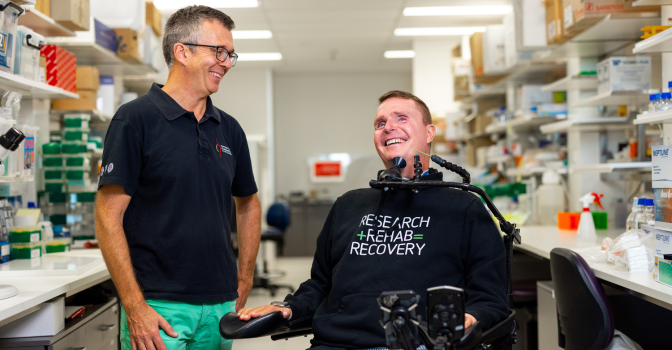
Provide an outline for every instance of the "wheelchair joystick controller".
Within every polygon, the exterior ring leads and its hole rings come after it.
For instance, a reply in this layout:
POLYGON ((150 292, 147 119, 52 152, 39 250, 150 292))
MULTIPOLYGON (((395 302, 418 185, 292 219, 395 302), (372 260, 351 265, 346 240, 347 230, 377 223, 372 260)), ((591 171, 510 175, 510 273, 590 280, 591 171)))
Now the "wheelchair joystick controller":
POLYGON ((389 168, 380 173, 379 177, 379 181, 402 181, 401 170, 406 167, 406 161, 401 157, 394 157, 392 160, 393 165, 389 168))

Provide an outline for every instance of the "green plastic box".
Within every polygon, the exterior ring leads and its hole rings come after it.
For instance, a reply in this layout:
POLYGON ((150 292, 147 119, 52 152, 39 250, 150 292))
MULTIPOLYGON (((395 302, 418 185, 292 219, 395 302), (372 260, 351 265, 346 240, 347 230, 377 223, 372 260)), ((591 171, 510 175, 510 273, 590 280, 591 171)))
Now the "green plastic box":
POLYGON ((41 243, 37 242, 38 243, 18 243, 10 244, 10 256, 11 260, 20 259, 31 259, 38 258, 42 256, 42 250, 41 243))
POLYGON ((69 180, 86 180, 90 179, 90 171, 84 170, 67 170, 66 173, 66 179, 69 180))
POLYGON ((43 144, 42 149, 43 156, 44 155, 56 155, 61 154, 61 145, 60 143, 50 142, 52 143, 47 143, 43 144))
POLYGON ((9 234, 9 243, 30 243, 37 242, 41 241, 41 230, 39 229, 17 227, 19 228, 14 228, 10 229, 9 234))
POLYGON ((43 160, 43 166, 46 167, 63 167, 63 158, 59 157, 45 157, 43 160))
POLYGON ((44 172, 45 180, 62 180, 63 178, 63 171, 61 170, 46 170, 45 168, 44 172))
POLYGON ((606 230, 608 227, 608 216, 606 212, 591 212, 595 226, 596 230, 606 230))

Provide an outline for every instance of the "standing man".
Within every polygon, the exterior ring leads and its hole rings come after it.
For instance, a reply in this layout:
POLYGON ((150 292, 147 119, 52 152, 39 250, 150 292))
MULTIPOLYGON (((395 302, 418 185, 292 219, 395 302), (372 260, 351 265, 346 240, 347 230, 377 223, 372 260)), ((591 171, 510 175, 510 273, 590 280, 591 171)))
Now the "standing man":
POLYGON ((121 336, 122 349, 143 350, 180 349, 231 349, 231 341, 222 339, 218 331, 218 321, 224 314, 243 308, 253 283, 254 264, 259 246, 261 210, 245 134, 235 118, 214 107, 209 96, 218 91, 221 79, 236 63, 231 31, 235 26, 230 17, 220 11, 204 6, 190 6, 177 11, 168 19, 163 39, 163 53, 170 71, 166 86, 154 84, 147 94, 120 107, 112 120, 106 136, 96 209, 97 235, 105 261, 122 301, 121 336), (230 245, 231 196, 235 199, 239 246, 239 268, 230 245))

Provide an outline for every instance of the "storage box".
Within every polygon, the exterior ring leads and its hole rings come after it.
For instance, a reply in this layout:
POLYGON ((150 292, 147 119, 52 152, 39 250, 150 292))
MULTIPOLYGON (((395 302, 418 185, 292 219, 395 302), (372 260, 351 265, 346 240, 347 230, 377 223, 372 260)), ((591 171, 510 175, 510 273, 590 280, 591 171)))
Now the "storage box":
POLYGON ((546 3, 546 34, 547 44, 552 45, 563 43, 567 39, 564 34, 562 0, 548 0, 546 3))
POLYGON ((546 103, 553 103, 553 92, 548 92, 542 91, 543 85, 523 85, 518 88, 518 94, 516 110, 520 110, 524 113, 532 111, 534 108, 546 103))
POLYGON ((100 76, 100 86, 98 92, 97 109, 107 114, 113 115, 116 111, 114 82, 113 77, 107 76, 100 76))
POLYGON ((7 7, 4 11, 0 12, 0 70, 10 73, 13 73, 15 60, 15 42, 16 40, 19 11, 12 7, 7 7))
POLYGON ((59 23, 69 29, 75 31, 88 31, 90 26, 90 13, 89 0, 50 0, 50 7, 51 17, 59 23))
POLYGON ((483 35, 483 73, 486 75, 494 75, 503 73, 506 69, 506 61, 504 41, 504 25, 489 25, 483 35))
MULTIPOLYGON (((654 211, 655 229, 661 230, 672 231, 672 189, 664 188, 654 188, 654 201, 655 207, 654 211)), ((655 187, 655 181, 654 184, 655 187)))
POLYGON ((146 2, 146 22, 147 26, 151 27, 151 28, 155 35, 160 37, 162 34, 162 19, 161 14, 154 4, 151 2, 146 2))
POLYGON ((50 17, 50 0, 36 0, 35 9, 37 11, 47 16, 48 17, 50 17))
POLYGON ((609 14, 633 12, 660 12, 660 7, 656 6, 632 6, 633 0, 563 0, 563 9, 564 29, 569 36, 573 36, 581 32, 596 23, 609 14))
POLYGON ((99 45, 108 49, 111 51, 116 53, 117 49, 117 41, 116 32, 101 22, 93 18, 95 34, 95 42, 99 45))
POLYGON ((17 29, 16 55, 14 67, 14 74, 24 77, 31 80, 38 81, 39 79, 39 75, 40 55, 41 47, 44 43, 44 37, 36 33, 32 30, 24 26, 18 26, 17 29))
POLYGON ((546 30, 546 23, 545 18, 546 8, 543 1, 535 0, 514 0, 513 3, 515 19, 515 28, 516 50, 528 50, 537 48, 547 46, 547 43, 545 34, 546 30))
POLYGON ((0 264, 3 263, 10 261, 10 248, 9 243, 0 241, 0 264))
POLYGON ((653 272, 653 276, 655 281, 662 284, 672 287, 672 260, 667 260, 661 255, 657 255, 655 258, 655 262, 653 272))
POLYGON ((473 71, 475 76, 482 76, 484 67, 483 66, 483 33, 477 32, 472 35, 470 39, 470 48, 471 52, 472 62, 473 71))
POLYGON ((40 54, 39 62, 38 75, 38 82, 42 83, 46 83, 46 58, 44 55, 40 54))
POLYGON ((0 328, 0 338, 19 338, 28 337, 51 336, 55 335, 64 328, 65 324, 64 307, 64 297, 60 296, 44 303, 40 304, 40 309, 20 318, 1 327, 0 328))
POLYGON ((646 90, 651 88, 651 56, 634 56, 610 57, 598 63, 597 68, 598 94, 607 93, 614 91, 629 91, 646 90))
POLYGON ((41 51, 41 55, 45 56, 46 62, 46 78, 47 84, 61 88, 72 92, 76 92, 76 56, 63 48, 55 45, 43 45, 41 51))
POLYGON ((79 99, 56 99, 52 100, 52 110, 79 111, 87 111, 96 110, 97 91, 78 91, 79 99))
POLYGON ((42 250, 41 243, 37 242, 30 243, 10 243, 10 256, 11 260, 22 259, 36 259, 42 257, 42 250))
POLYGON ((125 28, 115 28, 114 30, 116 34, 117 42, 117 56, 122 59, 128 62, 133 63, 141 63, 139 43, 138 36, 137 32, 131 29, 125 28))
POLYGON ((161 38, 156 35, 153 30, 147 27, 143 31, 144 58, 144 63, 153 67, 158 70, 165 66, 165 62, 161 45, 162 41, 161 38))
POLYGON ((84 90, 97 91, 99 88, 99 71, 97 67, 93 66, 81 66, 76 68, 76 89, 79 93, 79 91, 84 90))

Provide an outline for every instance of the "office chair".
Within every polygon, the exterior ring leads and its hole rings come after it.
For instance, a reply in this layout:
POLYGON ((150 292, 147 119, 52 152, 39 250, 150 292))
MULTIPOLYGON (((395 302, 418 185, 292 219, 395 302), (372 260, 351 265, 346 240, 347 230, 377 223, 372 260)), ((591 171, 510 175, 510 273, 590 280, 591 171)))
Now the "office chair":
MULTIPOLYGON (((271 229, 265 230, 261 233, 261 242, 272 241, 276 242, 279 254, 282 255, 284 244, 284 235, 286 230, 290 223, 290 215, 289 206, 285 203, 278 202, 271 205, 267 213, 266 220, 271 229)), ((288 288, 292 294, 294 290, 293 286, 287 285, 275 284, 271 283, 271 279, 284 276, 284 272, 269 272, 266 259, 265 249, 263 253, 263 272, 258 275, 255 267, 255 272, 253 288, 261 288, 270 290, 271 296, 275 296, 277 289, 282 288, 288 288)))
POLYGON ((561 248, 554 248, 550 255, 551 272, 554 285, 554 291, 557 311, 559 346, 567 350, 604 349, 608 347, 614 335, 614 324, 610 305, 604 290, 585 260, 578 254, 570 250, 561 248))

